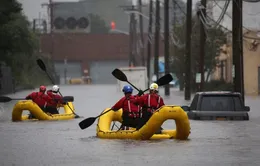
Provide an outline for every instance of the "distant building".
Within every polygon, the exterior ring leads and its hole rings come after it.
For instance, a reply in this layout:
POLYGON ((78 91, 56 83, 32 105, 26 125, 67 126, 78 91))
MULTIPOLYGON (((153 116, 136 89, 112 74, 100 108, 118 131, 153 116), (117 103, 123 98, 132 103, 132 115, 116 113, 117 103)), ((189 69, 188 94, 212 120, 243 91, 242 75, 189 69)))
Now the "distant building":
MULTIPOLYGON (((125 32, 129 32, 129 14, 124 11, 125 7, 128 6, 128 7, 132 5, 132 0, 83 0, 76 2, 53 2, 53 15, 52 13, 54 28, 54 32, 82 32, 89 33, 91 26, 91 19, 89 18, 89 14, 99 15, 105 22, 108 27, 110 27, 110 22, 114 21, 116 25, 116 29, 125 32)), ((186 11, 186 7, 185 3, 181 0, 176 1, 174 0, 170 4, 170 20, 177 19, 177 24, 183 22, 186 11)), ((161 28, 162 32, 164 28, 163 20, 164 14, 164 9, 162 4, 160 10, 161 28)), ((147 16, 149 16, 149 4, 144 4, 142 8, 142 13, 147 16)), ((144 32, 148 32, 148 19, 144 18, 143 23, 144 32)), ((154 11, 155 14, 155 8, 154 11)))
MULTIPOLYGON (((243 46, 244 68, 244 82, 245 94, 250 95, 259 95, 260 93, 260 44, 260 38, 259 31, 245 31, 244 34, 243 46)), ((215 71, 212 76, 213 76, 212 79, 220 80, 222 78, 227 82, 233 82, 234 71, 232 70, 233 66, 232 53, 232 46, 229 42, 229 44, 227 44, 222 47, 222 51, 218 57, 216 58, 221 62, 223 62, 223 67, 217 67, 215 71)))
MULTIPOLYGON (((129 36, 124 34, 93 34, 71 33, 54 33, 53 35, 47 34, 43 34, 41 37, 41 49, 42 53, 46 55, 50 55, 55 64, 55 69, 57 73, 60 77, 61 84, 64 84, 65 77, 70 78, 77 78, 81 77, 86 74, 90 76, 94 84, 109 84, 116 83, 117 80, 113 77, 111 73, 115 68, 128 66, 129 60, 129 36)), ((160 56, 164 56, 163 42, 161 39, 160 46, 160 56)), ((147 55, 146 50, 145 48, 145 55, 147 55)), ((145 39, 147 39, 147 35, 145 35, 145 39)), ((153 50, 151 56, 153 57, 153 50)))

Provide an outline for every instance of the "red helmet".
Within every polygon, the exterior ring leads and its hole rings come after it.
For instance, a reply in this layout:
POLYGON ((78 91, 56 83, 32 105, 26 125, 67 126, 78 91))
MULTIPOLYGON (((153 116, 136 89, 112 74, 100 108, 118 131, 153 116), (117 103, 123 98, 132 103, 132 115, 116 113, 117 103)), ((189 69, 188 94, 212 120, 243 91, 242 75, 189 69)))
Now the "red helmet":
POLYGON ((41 92, 45 92, 46 91, 46 87, 42 85, 41 87, 40 85, 39 91, 41 92))

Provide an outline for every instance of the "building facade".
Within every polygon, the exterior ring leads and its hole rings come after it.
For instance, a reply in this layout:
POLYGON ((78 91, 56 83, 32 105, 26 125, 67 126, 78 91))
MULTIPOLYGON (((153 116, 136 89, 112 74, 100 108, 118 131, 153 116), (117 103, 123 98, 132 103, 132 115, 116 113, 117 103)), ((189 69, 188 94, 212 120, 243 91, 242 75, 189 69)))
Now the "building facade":
MULTIPOLYGON (((54 60, 55 64, 55 69, 60 78, 61 85, 67 80, 71 78, 78 78, 82 76, 87 75, 91 77, 93 83, 98 84, 103 84, 116 83, 116 79, 112 75, 111 73, 113 69, 121 67, 125 67, 129 65, 129 36, 124 34, 97 34, 75 33, 55 33, 51 34, 43 34, 41 37, 41 50, 43 54, 48 55, 54 60)), ((162 40, 160 43, 160 56, 164 56, 163 42, 162 40)), ((135 57, 138 61, 142 57, 135 57)), ((147 36, 145 36, 145 41, 147 41, 147 36)), ((153 48, 151 56, 153 57, 153 48)), ((145 55, 147 55, 147 51, 145 51, 145 55)))
MULTIPOLYGON (((243 50, 244 72, 244 84, 245 94, 248 95, 259 95, 260 93, 260 46, 259 48, 260 38, 259 31, 244 31, 243 50)), ((222 50, 220 54, 216 59, 220 62, 220 66, 216 67, 215 71, 212 76, 213 76, 213 79, 218 80, 223 79, 227 82, 233 82, 234 71, 233 68, 232 49, 232 45, 230 44, 226 44, 220 49, 222 50)))

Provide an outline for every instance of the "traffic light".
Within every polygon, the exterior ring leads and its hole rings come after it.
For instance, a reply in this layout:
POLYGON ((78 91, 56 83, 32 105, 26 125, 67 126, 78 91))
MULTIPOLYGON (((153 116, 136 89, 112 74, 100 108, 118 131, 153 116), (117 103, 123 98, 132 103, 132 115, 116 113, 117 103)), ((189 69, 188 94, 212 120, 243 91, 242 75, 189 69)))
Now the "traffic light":
POLYGON ((110 25, 111 25, 111 29, 114 30, 116 27, 116 25, 114 21, 112 21, 110 25))

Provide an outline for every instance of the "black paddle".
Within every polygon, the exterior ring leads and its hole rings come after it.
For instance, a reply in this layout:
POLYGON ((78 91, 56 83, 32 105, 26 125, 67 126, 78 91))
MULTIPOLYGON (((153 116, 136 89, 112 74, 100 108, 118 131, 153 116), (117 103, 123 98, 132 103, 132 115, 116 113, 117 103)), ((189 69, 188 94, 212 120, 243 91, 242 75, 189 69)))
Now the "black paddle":
POLYGON ((86 119, 85 119, 79 123, 79 126, 82 130, 87 128, 92 125, 95 121, 96 119, 105 114, 111 111, 113 109, 111 109, 107 110, 106 112, 104 112, 101 114, 95 117, 90 117, 86 119))
POLYGON ((55 84, 53 80, 49 74, 48 73, 46 69, 46 67, 44 63, 41 59, 37 59, 37 63, 40 68, 46 73, 53 85, 54 84, 55 84))
POLYGON ((5 96, 0 96, 0 102, 8 102, 14 100, 27 100, 24 98, 12 98, 5 96))
POLYGON ((63 96, 62 99, 63 102, 73 102, 74 101, 74 97, 72 96, 63 96))
POLYGON ((137 90, 140 91, 140 89, 139 89, 133 85, 133 84, 128 81, 127 77, 121 70, 117 69, 115 69, 114 71, 113 69, 112 75, 118 79, 118 80, 123 81, 128 83, 137 90))
MULTIPOLYGON (((48 73, 46 69, 46 67, 44 63, 41 59, 37 59, 37 63, 40 68, 46 73, 53 85, 54 84, 55 84, 52 78, 48 73)), ((79 118, 80 116, 76 114, 72 108, 67 104, 67 105, 73 113, 75 115, 77 116, 74 118, 79 118)), ((61 93, 60 92, 59 90, 59 94, 63 97, 61 93)))
MULTIPOLYGON (((120 70, 119 69, 115 69, 112 73, 114 77, 116 77, 118 80, 123 81, 128 83, 132 86, 137 90, 140 91, 140 89, 139 89, 129 82, 126 75, 120 70)), ((171 82, 173 79, 172 75, 171 74, 167 74, 163 76, 156 81, 156 83, 159 85, 157 86, 162 86, 167 84, 171 82)), ((147 91, 148 89, 149 91, 149 88, 144 91, 143 92, 147 91)))
MULTIPOLYGON (((82 130, 89 127, 90 126, 94 123, 97 118, 107 113, 113 109, 111 109, 109 110, 105 112, 104 112, 98 116, 96 117, 91 117, 84 120, 79 123, 79 125, 82 130)), ((112 75, 121 81, 123 81, 127 82, 131 85, 132 85, 136 90, 141 91, 133 85, 128 81, 127 77, 121 70, 117 69, 115 69, 112 73, 112 75)), ((160 78, 157 82, 159 86, 165 85, 172 81, 173 78, 172 77, 170 74, 166 74, 166 75, 160 78)))
MULTIPOLYGON (((167 74, 163 76, 156 81, 156 83, 159 85, 157 86, 161 86, 169 84, 173 79, 172 75, 171 74, 167 74)), ((150 89, 148 87, 145 91, 144 89, 144 92, 150 89)))
MULTIPOLYGON (((82 130, 87 128, 93 124, 97 118, 111 111, 112 109, 109 110, 95 117, 92 117, 85 119, 79 123, 79 125, 82 130)), ((112 75, 116 77, 118 79, 122 81, 126 81, 127 82, 131 85, 137 90, 139 91, 139 89, 138 89, 128 81, 126 76, 121 70, 117 69, 115 69, 112 73, 112 75)))

